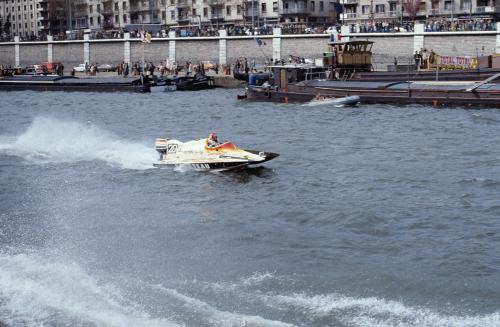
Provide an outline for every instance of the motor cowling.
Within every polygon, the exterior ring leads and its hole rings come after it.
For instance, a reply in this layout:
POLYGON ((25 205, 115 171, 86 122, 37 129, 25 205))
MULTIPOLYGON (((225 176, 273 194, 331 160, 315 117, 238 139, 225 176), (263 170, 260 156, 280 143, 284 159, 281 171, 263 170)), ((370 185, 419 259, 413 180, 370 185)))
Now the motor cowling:
POLYGON ((167 153, 167 139, 161 138, 156 138, 155 143, 155 147, 156 151, 160 154, 160 158, 167 153))

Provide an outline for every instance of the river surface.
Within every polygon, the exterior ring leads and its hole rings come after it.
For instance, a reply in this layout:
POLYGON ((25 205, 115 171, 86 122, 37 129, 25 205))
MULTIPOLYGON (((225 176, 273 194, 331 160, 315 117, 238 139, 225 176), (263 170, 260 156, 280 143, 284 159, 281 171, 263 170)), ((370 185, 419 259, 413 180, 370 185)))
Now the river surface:
POLYGON ((162 94, 29 92, 0 93, 0 321, 10 326, 428 326, 500 326, 500 110, 437 109, 421 106, 364 105, 354 108, 308 107, 297 105, 237 102, 235 89, 162 94), (153 147, 155 137, 176 138, 183 141, 206 137, 209 131, 217 132, 220 140, 230 140, 243 148, 276 152, 282 155, 261 168, 229 173, 202 173, 183 168, 167 169, 151 168, 157 157, 153 147))

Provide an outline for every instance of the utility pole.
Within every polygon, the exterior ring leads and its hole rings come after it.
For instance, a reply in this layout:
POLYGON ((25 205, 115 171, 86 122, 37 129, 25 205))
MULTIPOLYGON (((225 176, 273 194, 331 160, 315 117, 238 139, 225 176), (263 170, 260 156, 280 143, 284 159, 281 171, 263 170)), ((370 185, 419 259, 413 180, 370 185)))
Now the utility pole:
POLYGON ((373 27, 374 23, 374 19, 373 4, 373 0, 370 0, 370 15, 372 27, 373 27))
POLYGON ((68 30, 72 31, 73 30, 72 25, 72 5, 71 0, 66 0, 67 16, 67 26, 68 30))
POLYGON ((154 1, 153 0, 149 0, 150 17, 149 23, 151 24, 154 23, 153 20, 153 5, 154 1))
POLYGON ((252 35, 254 32, 253 33, 254 26, 254 14, 255 16, 254 4, 255 0, 251 0, 252 2, 252 35))

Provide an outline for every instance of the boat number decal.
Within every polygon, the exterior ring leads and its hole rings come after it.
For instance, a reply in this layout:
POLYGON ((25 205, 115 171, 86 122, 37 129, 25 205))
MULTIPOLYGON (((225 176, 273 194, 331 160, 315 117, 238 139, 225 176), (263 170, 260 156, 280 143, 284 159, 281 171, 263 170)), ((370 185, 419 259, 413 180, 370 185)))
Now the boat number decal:
POLYGON ((170 153, 176 153, 178 149, 178 144, 169 144, 167 147, 167 152, 170 153))

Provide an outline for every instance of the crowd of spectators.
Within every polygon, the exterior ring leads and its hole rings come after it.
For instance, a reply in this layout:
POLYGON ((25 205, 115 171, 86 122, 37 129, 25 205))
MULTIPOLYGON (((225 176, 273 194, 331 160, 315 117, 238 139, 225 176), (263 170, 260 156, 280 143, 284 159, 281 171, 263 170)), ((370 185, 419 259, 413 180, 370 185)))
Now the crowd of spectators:
POLYGON ((402 23, 398 21, 385 21, 383 22, 375 22, 374 24, 370 23, 354 24, 350 25, 350 33, 385 33, 406 32, 414 32, 414 22, 404 22, 402 23))
POLYGON ((496 25, 492 20, 488 19, 476 18, 477 19, 462 20, 458 20, 432 19, 428 20, 425 24, 425 30, 426 32, 463 31, 491 31, 496 30, 496 25))
MULTIPOLYGON (((219 30, 226 30, 228 36, 272 35, 274 27, 281 27, 283 35, 296 34, 324 34, 331 25, 323 24, 291 23, 280 23, 278 24, 266 24, 256 27, 241 25, 196 26, 177 27, 171 30, 175 31, 177 37, 215 37, 219 35, 219 30)), ((425 32, 444 32, 467 31, 492 31, 497 29, 494 20, 483 18, 459 19, 451 20, 448 18, 430 18, 424 22, 423 21, 425 32)), ((399 22, 399 20, 393 21, 386 21, 370 22, 350 25, 350 33, 379 33, 414 32, 414 22, 408 21, 399 22)), ((120 39, 124 37, 125 30, 120 29, 114 30, 92 31, 89 35, 89 39, 120 39)), ((53 36, 53 40, 82 40, 84 37, 84 30, 71 33, 60 33, 53 36)), ((20 37, 20 41, 43 41, 47 40, 47 35, 31 36, 25 37, 20 37)), ((168 38, 168 30, 164 29, 152 34, 153 37, 168 38)), ((0 42, 5 42, 14 41, 14 37, 4 33, 0 35, 0 42)), ((140 38, 141 34, 139 30, 134 30, 130 32, 131 38, 140 38)), ((335 26, 340 32, 340 25, 335 26)))

